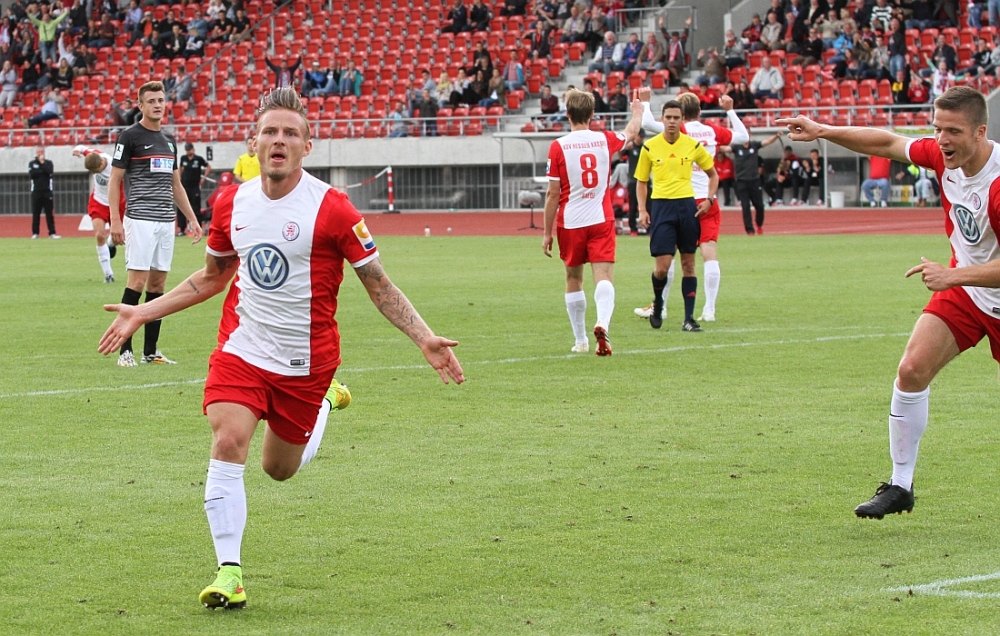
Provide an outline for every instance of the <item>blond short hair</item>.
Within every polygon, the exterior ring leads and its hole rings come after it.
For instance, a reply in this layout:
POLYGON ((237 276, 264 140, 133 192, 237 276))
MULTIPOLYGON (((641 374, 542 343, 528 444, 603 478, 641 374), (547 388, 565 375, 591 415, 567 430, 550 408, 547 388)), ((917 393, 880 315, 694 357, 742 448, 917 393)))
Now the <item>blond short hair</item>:
POLYGON ((304 139, 309 140, 310 136, 310 127, 307 115, 307 112, 294 88, 284 87, 272 91, 262 98, 257 118, 258 124, 265 113, 276 110, 289 110, 299 114, 302 120, 304 132, 304 139))

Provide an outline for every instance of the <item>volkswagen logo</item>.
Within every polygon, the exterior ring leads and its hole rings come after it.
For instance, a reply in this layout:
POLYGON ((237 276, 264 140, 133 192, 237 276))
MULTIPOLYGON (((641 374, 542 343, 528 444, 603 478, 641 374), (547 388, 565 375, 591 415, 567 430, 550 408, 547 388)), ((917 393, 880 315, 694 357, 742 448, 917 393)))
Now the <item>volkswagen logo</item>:
POLYGON ((251 279, 256 285, 262 289, 270 291, 278 288, 287 280, 289 268, 287 260, 277 248, 269 244, 262 244, 253 248, 250 252, 247 259, 247 265, 251 279))
POLYGON ((959 230, 966 241, 971 244, 978 243, 982 236, 980 228, 973 213, 965 207, 956 204, 953 208, 959 230))

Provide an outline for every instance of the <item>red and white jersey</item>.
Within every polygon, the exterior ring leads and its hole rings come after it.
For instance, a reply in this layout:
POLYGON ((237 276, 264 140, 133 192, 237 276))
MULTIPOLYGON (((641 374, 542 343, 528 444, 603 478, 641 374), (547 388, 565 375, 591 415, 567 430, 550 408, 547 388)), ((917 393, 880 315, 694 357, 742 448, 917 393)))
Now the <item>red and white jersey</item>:
POLYGON ((85 157, 94 153, 98 154, 105 160, 106 164, 105 168, 101 172, 93 174, 93 178, 94 188, 92 194, 95 200, 99 203, 105 206, 109 206, 108 191, 108 185, 110 180, 112 165, 112 156, 97 149, 79 145, 73 148, 78 151, 85 157))
POLYGON ((261 369, 287 376, 304 376, 313 371, 340 364, 339 334, 335 317, 339 287, 343 279, 344 260, 357 268, 378 257, 378 251, 361 215, 345 195, 305 172, 293 191, 277 201, 263 195, 260 179, 253 179, 223 193, 215 203, 207 247, 208 253, 216 256, 239 255, 238 272, 224 303, 218 338, 219 348, 261 369))
MULTIPOLYGON (((681 131, 701 143, 712 157, 714 158, 720 145, 728 145, 732 143, 733 137, 733 130, 711 123, 707 124, 699 121, 689 121, 682 124, 681 131)), ((692 173, 691 180, 696 199, 704 199, 708 197, 709 187, 709 177, 695 162, 692 173)))
MULTIPOLYGON (((909 141, 906 153, 911 162, 918 166, 934 170, 941 187, 942 204, 947 215, 945 228, 950 240, 952 251, 951 267, 962 267, 986 263, 1000 257, 1000 167, 1000 146, 992 142, 992 154, 983 169, 974 177, 966 177, 961 169, 951 170, 945 168, 940 148, 932 137, 909 141)), ((964 288, 978 308, 990 316, 1000 319, 1000 289, 969 286, 964 288)))
POLYGON ((624 147, 626 140, 623 134, 610 131, 579 130, 570 133, 552 142, 549 152, 546 173, 549 179, 560 183, 560 192, 557 227, 570 229, 590 226, 613 220, 614 216, 608 186, 611 170, 612 156, 624 147))

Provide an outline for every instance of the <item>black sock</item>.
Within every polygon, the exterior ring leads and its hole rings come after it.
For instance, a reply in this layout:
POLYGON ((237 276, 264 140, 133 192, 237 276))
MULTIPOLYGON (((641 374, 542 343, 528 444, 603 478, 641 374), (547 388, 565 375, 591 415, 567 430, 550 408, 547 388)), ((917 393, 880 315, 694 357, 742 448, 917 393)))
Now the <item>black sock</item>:
POLYGON ((661 279, 656 277, 654 272, 651 277, 654 295, 654 308, 662 308, 665 301, 663 297, 663 291, 667 282, 667 278, 665 277, 661 279))
MULTIPOLYGON (((144 355, 149 356, 154 355, 157 350, 158 339, 160 331, 161 320, 157 319, 146 324, 144 328, 144 355)), ((148 303, 163 295, 163 293, 156 293, 147 291, 146 294, 145 302, 148 303)))
POLYGON ((692 320, 694 311, 697 292, 697 287, 698 281, 697 277, 683 277, 681 286, 685 310, 685 321, 692 320))
MULTIPOLYGON (((136 291, 126 287, 123 293, 121 304, 136 306, 138 305, 141 299, 141 291, 136 291)), ((126 351, 131 352, 133 351, 131 335, 122 345, 120 348, 120 354, 124 354, 126 351)))

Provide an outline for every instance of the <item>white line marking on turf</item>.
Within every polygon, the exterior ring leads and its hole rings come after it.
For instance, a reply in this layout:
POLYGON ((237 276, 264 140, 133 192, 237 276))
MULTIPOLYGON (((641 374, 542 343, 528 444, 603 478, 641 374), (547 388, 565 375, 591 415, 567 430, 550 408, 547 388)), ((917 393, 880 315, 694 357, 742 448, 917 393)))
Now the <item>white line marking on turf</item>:
POLYGON ((942 580, 920 585, 907 586, 891 588, 887 591, 896 592, 906 592, 911 591, 915 594, 923 594, 941 596, 954 596, 970 598, 1000 598, 1000 592, 978 592, 967 590, 947 589, 959 585, 1000 579, 1000 572, 995 572, 990 574, 978 575, 953 579, 942 580))
MULTIPOLYGON (((827 336, 805 339, 788 339, 760 342, 724 343, 680 346, 651 349, 629 350, 616 350, 615 355, 638 355, 671 353, 691 351, 770 346, 778 346, 852 340, 900 337, 909 337, 909 332, 897 333, 859 334, 836 336, 827 336)), ((155 388, 204 383, 206 378, 115 387, 107 386, 0 394, 0 399, 75 394, 91 392, 155 388)), ((578 354, 564 354, 475 361, 467 361, 462 364, 468 367, 479 365, 510 364, 565 359, 589 359, 578 354)), ((398 365, 371 367, 340 367, 346 373, 364 373, 381 371, 422 370, 427 368, 426 363, 415 365, 398 365)))

